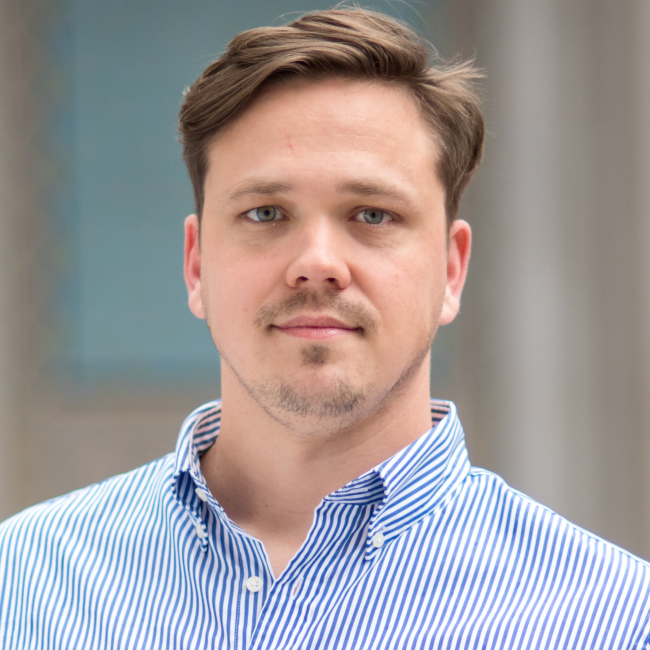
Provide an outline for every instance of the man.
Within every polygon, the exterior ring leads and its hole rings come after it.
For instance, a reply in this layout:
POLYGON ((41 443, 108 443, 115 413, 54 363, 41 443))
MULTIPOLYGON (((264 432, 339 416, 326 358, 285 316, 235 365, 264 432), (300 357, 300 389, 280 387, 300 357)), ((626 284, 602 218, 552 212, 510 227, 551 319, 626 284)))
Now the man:
POLYGON ((2 648, 650 648, 650 566, 577 527, 507 486, 490 472, 470 468, 454 405, 429 399, 429 350, 438 326, 456 317, 469 258, 471 234, 468 224, 456 218, 460 194, 480 162, 484 127, 471 85, 476 73, 467 65, 428 67, 426 49, 408 29, 380 15, 356 9, 309 14, 289 25, 242 33, 187 92, 179 122, 186 160, 195 191, 197 213, 186 220, 185 275, 192 313, 206 320, 223 361, 222 399, 197 409, 182 427, 176 453, 135 471, 28 510, 2 525, 0 549, 3 583, 0 610, 2 648))

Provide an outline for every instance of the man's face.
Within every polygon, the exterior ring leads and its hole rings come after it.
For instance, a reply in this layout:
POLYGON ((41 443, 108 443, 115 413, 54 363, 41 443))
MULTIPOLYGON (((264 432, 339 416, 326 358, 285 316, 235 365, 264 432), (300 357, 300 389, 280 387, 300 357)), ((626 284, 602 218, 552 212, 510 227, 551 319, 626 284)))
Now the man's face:
POLYGON ((457 221, 451 229, 448 252, 444 189, 436 174, 437 147, 413 100, 401 89, 381 83, 335 79, 317 83, 293 82, 268 91, 211 145, 199 242, 196 216, 186 222, 186 277, 193 314, 206 320, 225 365, 224 381, 237 381, 275 420, 301 428, 300 422, 334 422, 347 427, 376 409, 389 396, 404 390, 415 378, 429 377, 424 363, 438 325, 452 321, 457 311, 469 252, 469 226, 457 221))

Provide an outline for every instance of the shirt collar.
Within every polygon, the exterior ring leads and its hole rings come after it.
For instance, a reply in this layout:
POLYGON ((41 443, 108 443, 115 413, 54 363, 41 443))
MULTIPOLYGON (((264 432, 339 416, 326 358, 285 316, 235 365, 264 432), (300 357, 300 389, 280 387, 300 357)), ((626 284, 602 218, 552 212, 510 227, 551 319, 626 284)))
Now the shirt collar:
POLYGON ((184 474, 189 474, 198 488, 208 489, 200 467, 200 458, 215 442, 220 429, 221 417, 221 400, 216 400, 207 403, 196 409, 188 416, 182 425, 176 445, 173 481, 173 488, 175 495, 179 497, 179 482, 184 474))
MULTIPOLYGON (((396 454, 335 492, 325 497, 324 501, 358 504, 376 504, 375 512, 369 524, 367 553, 370 557, 378 550, 370 544, 371 537, 380 531, 386 541, 397 536, 442 505, 469 473, 469 462, 462 429, 455 406, 452 402, 431 400, 432 428, 396 454)), ((172 489, 176 497, 187 508, 191 508, 190 500, 196 497, 190 490, 179 488, 188 474, 195 486, 208 493, 208 488, 200 468, 200 458, 214 443, 218 435, 221 421, 221 400, 208 403, 193 411, 183 424, 177 441, 172 489)))

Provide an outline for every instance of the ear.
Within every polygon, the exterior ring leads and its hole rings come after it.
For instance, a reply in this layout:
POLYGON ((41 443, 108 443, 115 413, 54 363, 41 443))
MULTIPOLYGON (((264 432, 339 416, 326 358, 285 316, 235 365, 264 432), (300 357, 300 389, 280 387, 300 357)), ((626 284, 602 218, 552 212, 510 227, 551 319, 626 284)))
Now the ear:
POLYGON ((196 215, 189 215, 185 221, 184 267, 184 276, 186 285, 188 292, 188 300, 189 308, 196 317, 201 319, 205 318, 201 296, 201 259, 199 235, 199 223, 196 215))
POLYGON ((447 278, 444 301, 439 324, 444 325, 453 321, 460 309, 460 298, 465 282, 470 255, 471 243, 471 229, 468 223, 462 220, 455 220, 450 227, 447 263, 447 278))

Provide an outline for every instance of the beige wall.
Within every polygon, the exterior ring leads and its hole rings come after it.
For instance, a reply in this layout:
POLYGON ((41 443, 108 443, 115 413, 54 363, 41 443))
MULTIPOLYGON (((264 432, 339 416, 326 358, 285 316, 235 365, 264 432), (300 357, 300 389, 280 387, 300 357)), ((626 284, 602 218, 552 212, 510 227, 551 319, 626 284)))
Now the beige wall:
POLYGON ((0 516, 8 514, 26 503, 24 496, 26 469, 24 461, 25 421, 25 369, 27 365, 25 328, 27 317, 24 298, 27 285, 27 268, 24 220, 29 211, 30 196, 26 190, 29 165, 23 144, 29 139, 31 116, 27 107, 28 81, 33 69, 35 57, 27 36, 31 26, 16 3, 5 1, 0 3, 0 123, 0 516))
POLYGON ((477 462, 498 470, 514 485, 586 527, 650 558, 648 475, 650 424, 648 402, 650 276, 648 270, 650 207, 648 192, 649 99, 647 90, 650 30, 647 3, 632 1, 492 0, 465 5, 471 20, 462 26, 465 51, 476 51, 478 63, 485 68, 489 136, 484 168, 467 198, 466 207, 476 233, 475 261, 464 305, 464 379, 469 386, 462 406, 477 462))
POLYGON ((66 5, 54 0, 0 0, 0 520, 27 506, 136 467, 173 450, 179 426, 191 410, 214 396, 213 385, 198 393, 120 390, 119 386, 107 392, 72 392, 46 372, 50 331, 47 326, 53 297, 50 284, 57 262, 48 201, 58 173, 45 153, 48 103, 56 102, 60 83, 43 52, 48 25, 66 5))

